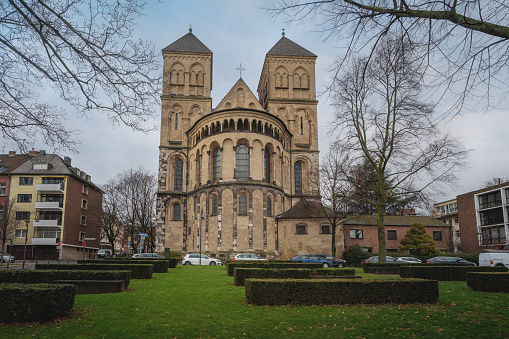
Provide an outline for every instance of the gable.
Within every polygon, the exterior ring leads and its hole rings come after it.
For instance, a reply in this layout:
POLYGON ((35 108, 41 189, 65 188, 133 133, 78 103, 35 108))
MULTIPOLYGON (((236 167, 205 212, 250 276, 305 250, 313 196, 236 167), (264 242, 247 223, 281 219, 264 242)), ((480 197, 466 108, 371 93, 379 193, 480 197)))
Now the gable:
POLYGON ((241 77, 228 93, 222 100, 215 109, 215 111, 234 108, 246 108, 260 110, 264 111, 263 107, 253 93, 245 83, 241 77))

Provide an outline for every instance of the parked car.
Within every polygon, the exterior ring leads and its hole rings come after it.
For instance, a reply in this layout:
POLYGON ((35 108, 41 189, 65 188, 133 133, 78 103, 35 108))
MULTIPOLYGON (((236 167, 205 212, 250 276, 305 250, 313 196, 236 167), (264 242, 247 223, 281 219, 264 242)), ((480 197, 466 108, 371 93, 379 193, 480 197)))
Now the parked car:
POLYGON ((10 262, 8 263, 13 263, 15 262, 15 258, 14 256, 9 254, 5 252, 1 252, 2 260, 5 263, 10 262))
POLYGON ((402 261, 406 263, 421 263, 423 262, 419 259, 414 257, 399 257, 395 259, 398 261, 402 261))
MULTIPOLYGON (((200 254, 187 254, 182 261, 183 266, 184 265, 200 265, 200 254)), ((211 258, 203 254, 201 254, 201 265, 223 265, 222 261, 217 259, 211 258)))
POLYGON ((164 258, 160 255, 155 253, 142 253, 140 254, 135 254, 130 258, 143 258, 147 259, 160 258, 164 258))
POLYGON ((479 254, 479 266, 505 266, 509 269, 509 253, 503 253, 505 252, 498 253, 495 252, 491 253, 483 253, 479 254))
POLYGON ((237 254, 233 259, 234 260, 250 260, 248 261, 257 260, 262 261, 267 259, 264 259, 255 254, 251 253, 239 253, 241 254, 237 254))
MULTIPOLYGON (((386 263, 397 263, 395 264, 403 263, 407 263, 407 261, 402 260, 398 260, 395 258, 390 256, 386 256, 386 263)), ((363 261, 363 262, 370 263, 377 263, 378 261, 378 256, 373 256, 363 261)))
POLYGON ((112 250, 110 249, 99 249, 97 254, 98 258, 112 257, 112 250))
POLYGON ((303 262, 304 263, 320 263, 324 266, 322 267, 332 267, 333 265, 331 261, 315 256, 309 255, 299 255, 295 257, 290 260, 298 260, 303 262))
POLYGON ((427 260, 426 263, 431 264, 445 265, 464 266, 476 266, 476 264, 472 262, 465 260, 466 259, 455 257, 439 256, 427 260))
POLYGON ((338 267, 340 268, 348 266, 346 260, 338 258, 336 258, 330 255, 326 254, 312 254, 312 256, 316 256, 316 257, 331 261, 334 267, 338 267))

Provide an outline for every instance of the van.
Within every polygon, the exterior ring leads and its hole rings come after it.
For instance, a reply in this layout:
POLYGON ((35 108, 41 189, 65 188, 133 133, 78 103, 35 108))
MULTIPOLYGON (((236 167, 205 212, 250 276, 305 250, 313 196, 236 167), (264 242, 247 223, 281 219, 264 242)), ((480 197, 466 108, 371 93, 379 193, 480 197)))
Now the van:
POLYGON ((112 257, 112 250, 110 249, 100 249, 97 254, 98 258, 112 257))
POLYGON ((492 253, 483 253, 479 254, 479 266, 505 266, 509 269, 509 252, 494 252, 492 253))

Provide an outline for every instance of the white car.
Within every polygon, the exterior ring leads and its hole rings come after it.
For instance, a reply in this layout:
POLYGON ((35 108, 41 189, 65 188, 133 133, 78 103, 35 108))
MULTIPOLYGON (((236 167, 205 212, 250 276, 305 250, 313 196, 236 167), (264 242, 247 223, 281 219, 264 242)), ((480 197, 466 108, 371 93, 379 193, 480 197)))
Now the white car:
POLYGON ((233 259, 234 260, 250 260, 248 261, 256 260, 260 261, 261 260, 267 260, 265 259, 264 259, 255 254, 251 253, 239 253, 241 254, 237 254, 233 259))
MULTIPOLYGON (((184 265, 200 265, 200 254, 187 254, 182 261, 183 266, 184 265)), ((211 258, 203 254, 201 254, 201 265, 210 265, 212 266, 217 265, 221 265, 223 264, 221 260, 211 258)))
POLYGON ((419 259, 414 257, 399 257, 395 260, 400 261, 401 261, 409 263, 421 263, 423 262, 419 259))

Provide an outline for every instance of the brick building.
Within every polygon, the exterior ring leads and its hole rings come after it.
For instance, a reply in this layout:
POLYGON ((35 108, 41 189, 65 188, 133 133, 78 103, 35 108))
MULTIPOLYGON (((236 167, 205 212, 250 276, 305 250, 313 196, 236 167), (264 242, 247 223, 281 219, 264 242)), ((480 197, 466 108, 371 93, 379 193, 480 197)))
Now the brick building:
POLYGON ((99 248, 100 234, 100 224, 102 208, 102 191, 92 183, 89 175, 75 167, 71 167, 71 159, 67 157, 63 159, 54 154, 48 154, 44 151, 30 151, 28 157, 25 162, 9 173, 10 185, 9 197, 15 198, 16 219, 20 221, 19 227, 14 231, 12 253, 18 259, 22 259, 25 252, 25 237, 27 238, 26 259, 34 259, 66 259, 93 258, 99 248), (61 242, 61 248, 57 250, 57 242, 61 242))
MULTIPOLYGON (((164 60, 158 188, 156 244, 158 251, 178 251, 191 252, 201 250, 210 254, 228 257, 237 252, 246 251, 263 252, 267 255, 277 256, 276 216, 282 214, 303 199, 319 201, 320 197, 317 182, 319 163, 316 89, 315 84, 315 55, 284 36, 266 54, 258 86, 258 99, 241 77, 216 107, 212 109, 212 51, 190 32, 162 50, 164 60)), ((280 237, 279 243, 286 241, 280 237)))

